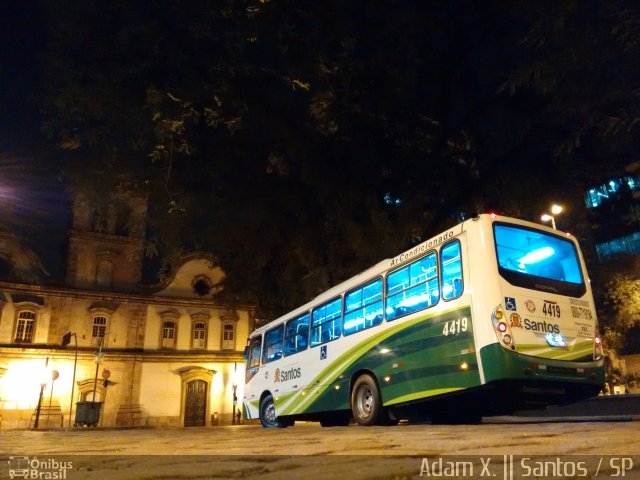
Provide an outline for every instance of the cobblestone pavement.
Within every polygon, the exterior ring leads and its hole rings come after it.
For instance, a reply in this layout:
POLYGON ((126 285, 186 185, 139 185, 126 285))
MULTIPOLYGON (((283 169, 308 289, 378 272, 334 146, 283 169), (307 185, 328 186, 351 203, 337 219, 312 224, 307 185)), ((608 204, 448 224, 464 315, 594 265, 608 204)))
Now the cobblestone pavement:
MULTIPOLYGON (((640 478, 640 422, 578 422, 572 423, 535 423, 446 426, 442 425, 400 425, 393 427, 351 427, 322 428, 316 423, 298 423, 294 428, 266 430, 254 425, 210 428, 136 429, 83 429, 52 431, 4 431, 0 433, 0 479, 8 478, 9 456, 37 458, 50 475, 62 461, 72 462, 72 467, 63 472, 66 479, 263 478, 271 479, 290 478, 356 479, 361 478, 419 478, 421 469, 424 477, 423 458, 437 459, 443 456, 480 456, 473 459, 476 468, 471 478, 481 478, 482 456, 491 456, 496 478, 508 478, 503 464, 508 455, 543 456, 562 461, 578 455, 594 462, 606 455, 631 458, 632 469, 627 469, 625 478, 640 478)), ((615 473, 608 457, 605 464, 610 470, 600 470, 599 479, 605 472, 615 473)))

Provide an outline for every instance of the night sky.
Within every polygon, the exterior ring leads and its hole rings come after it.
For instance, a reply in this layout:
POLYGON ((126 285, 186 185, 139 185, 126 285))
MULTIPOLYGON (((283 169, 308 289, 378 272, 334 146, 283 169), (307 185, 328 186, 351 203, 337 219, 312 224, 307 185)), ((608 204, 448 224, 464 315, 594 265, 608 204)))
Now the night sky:
POLYGON ((42 120, 38 97, 42 91, 44 75, 43 58, 47 36, 46 28, 39 1, 23 2, 3 2, 0 6, 0 35, 3 47, 0 51, 0 201, 3 220, 1 230, 20 235, 28 246, 40 255, 48 271, 54 278, 62 275, 62 259, 69 214, 69 203, 59 173, 60 166, 56 154, 42 132, 42 120))

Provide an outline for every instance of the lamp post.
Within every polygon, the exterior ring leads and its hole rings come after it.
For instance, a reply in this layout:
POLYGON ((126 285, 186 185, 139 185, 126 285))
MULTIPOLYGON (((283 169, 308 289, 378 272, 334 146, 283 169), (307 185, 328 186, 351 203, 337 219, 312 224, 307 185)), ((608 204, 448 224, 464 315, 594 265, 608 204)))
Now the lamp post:
POLYGON ((552 228, 556 230, 555 215, 557 215, 563 211, 563 207, 560 206, 556 204, 554 204, 551 208, 551 214, 545 213, 541 216, 541 221, 546 222, 551 221, 552 228))
MULTIPOLYGON (((103 410, 106 409, 106 404, 107 388, 110 382, 109 381, 111 374, 110 370, 104 368, 101 374, 103 380, 104 394, 102 399, 103 405, 103 410)), ((101 415, 100 422, 101 427, 103 425, 104 415, 101 415)))
MULTIPOLYGON (((68 426, 71 427, 71 422, 73 409, 74 399, 75 384, 77 364, 78 350, 78 339, 76 333, 69 332, 63 336, 62 342, 62 346, 67 346, 70 342, 72 336, 75 340, 75 344, 74 363, 72 380, 71 387, 72 385, 71 392, 69 412, 68 426)), ((84 340, 84 335, 82 337, 84 340)))
POLYGON ((104 357, 104 353, 102 352, 102 348, 106 337, 111 334, 111 332, 107 332, 100 337, 98 350, 95 355, 94 360, 96 364, 96 368, 94 378, 94 383, 93 396, 92 401, 95 402, 96 393, 98 377, 98 372, 100 363, 102 362, 104 357))
POLYGON ((51 373, 51 385, 50 396, 49 407, 47 413, 47 426, 49 426, 50 422, 50 416, 52 401, 52 397, 53 393, 54 383, 59 377, 59 372, 56 370, 52 370, 51 373))
POLYGON ((104 357, 104 353, 101 350, 101 345, 100 348, 98 352, 96 352, 94 359, 96 366, 95 374, 94 379, 94 386, 93 391, 92 402, 95 402, 96 397, 97 383, 99 366, 102 361, 104 357))
POLYGON ((232 424, 235 425, 236 421, 236 416, 237 394, 237 377, 236 379, 237 371, 237 364, 238 363, 234 362, 234 369, 232 377, 232 391, 233 395, 232 400, 232 424))
MULTIPOLYGON (((39 424, 39 420, 42 404, 44 389, 48 380, 41 377, 40 382, 40 389, 38 402, 36 412, 36 416, 34 424, 34 429, 37 429, 39 424)), ((45 364, 45 371, 48 365, 49 357, 46 357, 45 364)))

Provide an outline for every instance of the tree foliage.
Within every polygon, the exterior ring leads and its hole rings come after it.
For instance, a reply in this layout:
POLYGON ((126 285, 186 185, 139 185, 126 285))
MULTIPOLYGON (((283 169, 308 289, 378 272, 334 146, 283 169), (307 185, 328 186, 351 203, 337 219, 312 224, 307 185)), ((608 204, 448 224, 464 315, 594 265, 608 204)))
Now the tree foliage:
MULTIPOLYGON (((227 275, 224 293, 229 300, 257 302, 263 316, 281 313, 386 256, 394 255, 459 220, 460 212, 493 209, 524 218, 537 218, 550 201, 575 200, 581 187, 579 180, 568 185, 565 176, 567 165, 580 177, 576 165, 591 159, 574 149, 553 157, 564 140, 582 131, 580 145, 614 104, 634 90, 606 93, 607 110, 583 98, 596 93, 579 74, 585 62, 602 62, 605 52, 587 61, 577 52, 562 64, 556 56, 579 47, 580 35, 561 48, 559 41, 589 19, 580 17, 560 25, 550 17, 558 9, 567 19, 578 10, 571 4, 551 8, 530 2, 525 9, 510 2, 364 1, 223 0, 218 2, 157 1, 150 3, 119 1, 93 3, 50 0, 45 7, 51 31, 47 89, 42 101, 46 116, 45 129, 69 158, 68 177, 73 188, 98 192, 124 182, 150 198, 150 252, 159 252, 167 270, 182 251, 198 249, 214 252, 227 275), (604 113, 587 126, 577 124, 582 108, 604 113), (525 31, 531 31, 524 43, 518 43, 525 31), (537 35, 537 25, 550 27, 537 35)), ((633 53, 633 28, 613 34, 603 28, 596 32, 609 53, 623 37, 633 53)), ((605 76, 597 88, 615 88, 614 74, 605 76)), ((634 121, 613 131, 633 133, 634 121)), ((622 15, 606 24, 622 25, 622 15)), ((624 68, 638 68, 628 60, 624 68)), ((614 57, 626 61, 625 52, 614 57)))
POLYGON ((533 91, 545 101, 545 113, 560 135, 554 150, 555 157, 574 158, 584 168, 588 168, 591 181, 600 181, 603 176, 618 175, 624 166, 634 160, 640 128, 640 91, 637 81, 640 69, 636 60, 640 52, 640 9, 637 3, 591 0, 587 2, 577 1, 556 2, 548 4, 530 3, 524 4, 519 14, 529 19, 530 28, 522 40, 522 45, 528 53, 501 88, 512 93, 523 90, 533 91))
POLYGON ((640 326, 640 276, 620 273, 615 273, 609 281, 606 286, 607 295, 616 312, 616 320, 615 324, 616 330, 625 331, 635 326, 640 326))

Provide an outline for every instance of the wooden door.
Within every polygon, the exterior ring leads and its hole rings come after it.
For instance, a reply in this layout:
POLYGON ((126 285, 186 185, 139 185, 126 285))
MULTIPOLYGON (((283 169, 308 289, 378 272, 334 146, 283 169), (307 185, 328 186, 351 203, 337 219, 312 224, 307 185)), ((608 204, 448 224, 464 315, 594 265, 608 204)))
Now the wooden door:
POLYGON ((206 391, 207 383, 202 380, 194 380, 186 384, 186 394, 184 422, 184 427, 195 426, 205 426, 207 393, 206 391))

